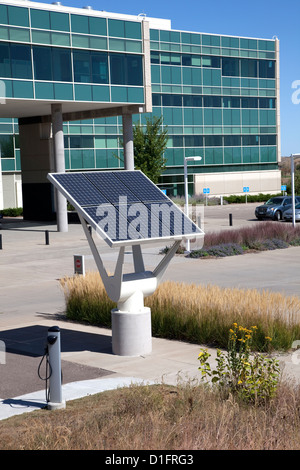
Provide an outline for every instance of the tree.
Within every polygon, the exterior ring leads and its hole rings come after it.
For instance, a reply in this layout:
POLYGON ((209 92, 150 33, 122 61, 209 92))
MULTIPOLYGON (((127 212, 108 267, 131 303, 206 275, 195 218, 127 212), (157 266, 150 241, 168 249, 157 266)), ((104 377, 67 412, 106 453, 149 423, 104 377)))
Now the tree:
POLYGON ((164 170, 166 165, 166 160, 164 157, 164 153, 167 147, 168 135, 167 127, 162 127, 163 117, 153 117, 151 118, 146 118, 146 124, 145 128, 140 124, 136 124, 133 129, 134 152, 135 164, 135 168, 141 170, 144 174, 156 184, 157 184, 160 176, 164 170))

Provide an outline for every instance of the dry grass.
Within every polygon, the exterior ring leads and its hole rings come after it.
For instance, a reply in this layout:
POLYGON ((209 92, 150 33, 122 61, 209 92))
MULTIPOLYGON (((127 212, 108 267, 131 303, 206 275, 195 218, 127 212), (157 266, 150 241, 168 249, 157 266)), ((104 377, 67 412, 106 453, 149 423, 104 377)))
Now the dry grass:
POLYGON ((164 385, 148 386, 136 386, 103 393, 68 403, 66 410, 35 412, 0 422, 0 450, 197 450, 300 450, 300 389, 282 384, 275 399, 262 407, 247 406, 232 399, 224 400, 217 392, 203 386, 187 384, 170 387, 164 385))
MULTIPOLYGON (((273 339, 272 344, 275 349, 289 349, 293 341, 300 338, 300 297, 287 297, 279 293, 263 292, 254 289, 244 290, 211 286, 205 286, 172 282, 165 282, 160 285, 153 295, 145 299, 145 305, 151 308, 152 316, 152 329, 153 335, 167 338, 187 341, 199 344, 209 344, 223 348, 227 346, 229 328, 236 322, 246 327, 257 325, 258 331, 254 347, 259 350, 264 350, 265 336, 269 336, 273 339)), ((109 300, 106 293, 99 274, 91 272, 84 277, 78 276, 63 279, 61 283, 65 293, 67 315, 71 320, 88 322, 95 325, 110 327, 111 308, 115 308, 115 304, 109 300)))

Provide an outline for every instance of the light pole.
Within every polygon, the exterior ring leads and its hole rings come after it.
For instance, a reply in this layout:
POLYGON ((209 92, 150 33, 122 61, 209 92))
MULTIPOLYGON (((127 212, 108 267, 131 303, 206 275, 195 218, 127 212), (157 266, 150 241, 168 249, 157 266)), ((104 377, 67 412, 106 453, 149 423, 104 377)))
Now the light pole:
MULTIPOLYGON (((189 215, 188 204, 188 184, 187 165, 187 161, 198 161, 202 160, 202 157, 200 156, 194 156, 189 157, 184 157, 184 175, 185 195, 185 212, 188 218, 189 215)), ((190 252, 190 241, 188 238, 186 241, 186 251, 189 252, 190 252)))

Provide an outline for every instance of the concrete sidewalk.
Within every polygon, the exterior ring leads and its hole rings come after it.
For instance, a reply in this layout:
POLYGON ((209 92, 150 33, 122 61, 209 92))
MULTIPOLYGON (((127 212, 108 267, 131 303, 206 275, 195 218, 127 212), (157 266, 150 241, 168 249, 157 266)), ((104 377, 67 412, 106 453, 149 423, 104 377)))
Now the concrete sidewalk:
MULTIPOLYGON (((0 253, 0 339, 6 346, 5 363, 0 363, 0 419, 41 408, 46 406, 45 383, 37 376, 43 354, 48 327, 59 326, 61 333, 63 384, 63 397, 66 401, 120 386, 126 386, 131 383, 161 383, 175 384, 182 380, 200 380, 197 361, 200 346, 176 341, 153 338, 152 353, 144 357, 121 357, 111 353, 111 330, 72 323, 65 320, 63 313, 65 304, 59 280, 74 273, 73 258, 75 254, 85 255, 86 270, 97 270, 80 225, 70 224, 68 233, 57 233, 55 225, 29 223, 5 220, 1 229, 3 247, 0 253), (50 245, 45 245, 45 230, 49 230, 50 245)), ((300 277, 299 263, 300 251, 299 247, 256 254, 231 257, 220 259, 202 260, 188 259, 183 256, 175 256, 163 279, 189 283, 218 285, 222 287, 231 287, 267 289, 291 295, 299 295, 300 277)), ((204 230, 233 229, 238 225, 258 223, 253 218, 253 207, 231 208, 235 224, 232 228, 228 227, 228 208, 207 209, 204 230)), ((280 355, 284 371, 291 379, 300 380, 300 367, 298 358, 291 354, 280 355)), ((96 239, 107 270, 113 270, 118 252, 107 247, 103 241, 96 239)), ((160 248, 164 246, 155 245, 145 249, 145 265, 152 270, 161 260, 160 248)), ((131 270, 133 257, 128 249, 125 268, 131 270)), ((217 351, 211 350, 213 360, 217 351)))

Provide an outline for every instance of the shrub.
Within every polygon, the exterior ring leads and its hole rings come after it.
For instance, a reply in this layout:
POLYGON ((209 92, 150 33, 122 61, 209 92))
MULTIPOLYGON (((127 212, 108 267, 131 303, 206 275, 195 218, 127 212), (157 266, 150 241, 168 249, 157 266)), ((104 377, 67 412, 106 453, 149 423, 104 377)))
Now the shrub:
POLYGON ((23 215, 23 208, 8 208, 0 211, 0 214, 4 216, 5 217, 17 217, 23 215))
MULTIPOLYGON (((202 375, 202 379, 211 379, 212 384, 217 384, 226 395, 233 394, 248 402, 260 404, 274 397, 277 389, 280 373, 279 360, 256 353, 251 357, 251 347, 253 336, 257 329, 256 325, 246 329, 235 322, 229 332, 228 348, 227 352, 217 351, 217 365, 215 370, 212 370, 208 361, 210 355, 205 349, 201 349, 199 356, 200 365, 199 369, 202 375)), ((271 337, 265 337, 266 341, 271 341, 271 337)))
POLYGON ((244 253, 245 249, 258 250, 260 251, 286 248, 290 245, 296 246, 300 245, 300 226, 295 227, 281 223, 270 222, 266 222, 252 227, 246 227, 230 230, 225 230, 218 232, 211 232, 205 235, 203 248, 200 250, 196 250, 188 256, 198 258, 208 256, 231 256, 235 254, 240 254, 244 253))
POLYGON ((204 257, 209 256, 221 257, 238 255, 239 254, 243 254, 244 252, 243 248, 239 245, 235 243, 225 243, 227 244, 222 244, 210 247, 210 248, 192 251, 189 256, 192 258, 204 257))
MULTIPOLYGON (((276 194, 278 195, 270 194, 265 194, 259 193, 261 194, 255 195, 248 194, 247 197, 247 202, 260 202, 264 203, 272 197, 281 196, 282 194, 283 193, 276 194)), ((230 196, 226 196, 223 198, 226 202, 230 204, 235 203, 245 203, 246 201, 246 195, 232 195, 230 196)))

